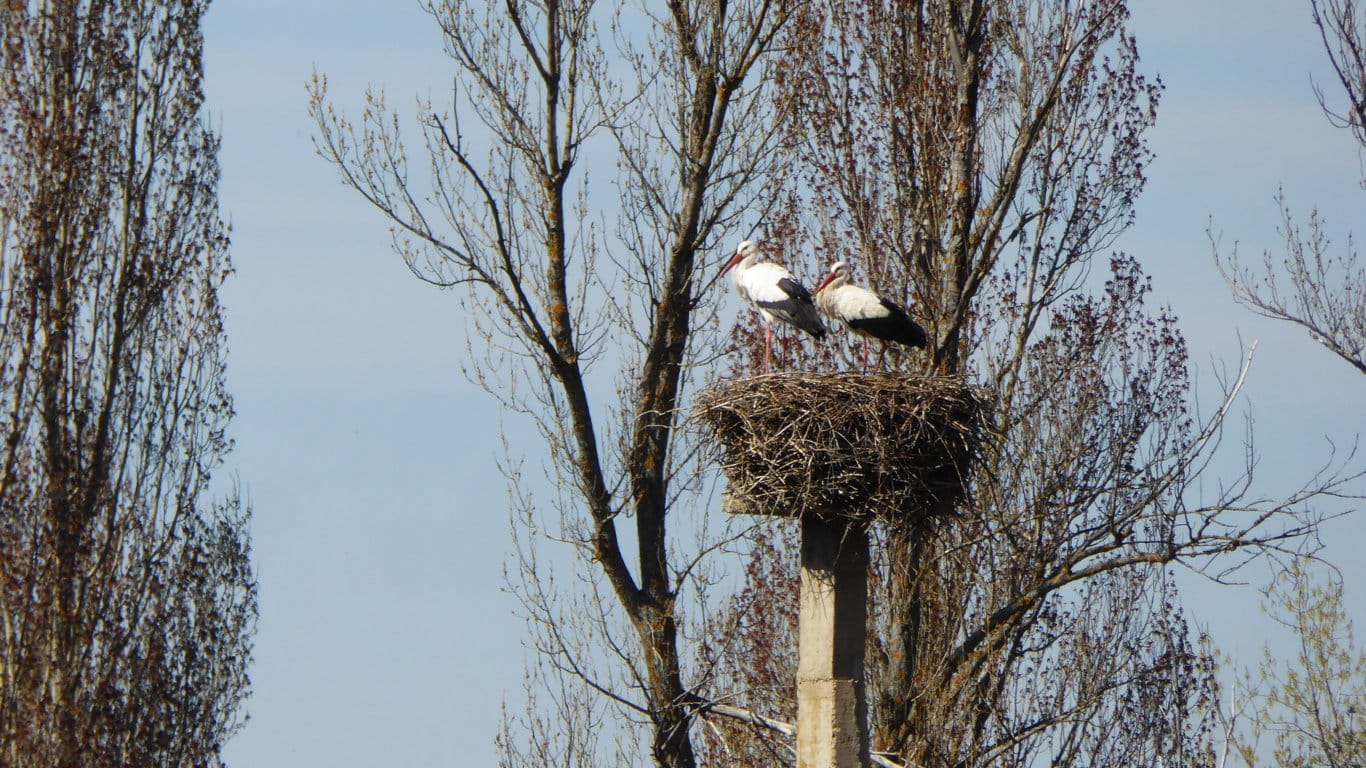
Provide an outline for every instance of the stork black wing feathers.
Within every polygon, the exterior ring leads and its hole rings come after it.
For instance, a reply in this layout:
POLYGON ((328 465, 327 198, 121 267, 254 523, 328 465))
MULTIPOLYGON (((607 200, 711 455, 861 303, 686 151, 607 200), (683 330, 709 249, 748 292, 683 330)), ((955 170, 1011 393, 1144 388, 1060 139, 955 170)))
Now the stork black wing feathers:
POLYGON ((777 285, 787 298, 783 300, 772 302, 756 302, 763 309, 819 339, 824 337, 826 330, 820 318, 813 300, 808 290, 793 278, 783 278, 778 281, 777 285))
POLYGON ((895 342, 916 348, 926 347, 927 337, 925 332, 902 308, 885 298, 879 296, 879 301, 885 313, 878 316, 846 319, 846 322, 851 328, 881 340, 895 342))
POLYGON ((783 278, 778 281, 778 287, 792 299, 810 304, 814 303, 809 291, 797 281, 791 278, 783 278))

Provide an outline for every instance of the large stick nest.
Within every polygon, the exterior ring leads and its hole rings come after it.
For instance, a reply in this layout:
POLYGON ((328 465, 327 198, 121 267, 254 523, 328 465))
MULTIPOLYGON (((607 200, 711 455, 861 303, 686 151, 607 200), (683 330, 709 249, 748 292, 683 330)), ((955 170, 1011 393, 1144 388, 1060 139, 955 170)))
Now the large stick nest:
POLYGON ((815 513, 899 521, 949 513, 963 493, 971 463, 978 454, 989 414, 984 391, 956 378, 886 374, 812 373, 788 372, 724 381, 700 393, 695 413, 722 450, 721 466, 730 486, 724 507, 730 512, 791 517, 815 513))

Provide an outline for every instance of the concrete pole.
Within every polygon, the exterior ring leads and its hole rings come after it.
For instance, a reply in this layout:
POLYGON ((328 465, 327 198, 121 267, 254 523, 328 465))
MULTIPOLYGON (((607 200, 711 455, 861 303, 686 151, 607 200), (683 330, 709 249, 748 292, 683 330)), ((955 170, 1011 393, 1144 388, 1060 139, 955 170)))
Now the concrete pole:
POLYGON ((866 768, 869 763, 869 739, 864 670, 868 553, 867 531, 861 524, 844 518, 803 515, 802 525, 797 690, 797 768, 866 768))

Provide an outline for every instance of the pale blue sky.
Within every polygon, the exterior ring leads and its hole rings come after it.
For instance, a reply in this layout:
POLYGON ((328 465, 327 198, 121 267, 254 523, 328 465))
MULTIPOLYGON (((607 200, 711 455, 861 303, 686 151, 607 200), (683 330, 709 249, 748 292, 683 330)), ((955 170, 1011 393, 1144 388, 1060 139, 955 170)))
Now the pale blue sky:
MULTIPOLYGON (((387 88, 393 105, 406 110, 418 94, 441 100, 452 75, 433 22, 409 0, 220 0, 207 20, 208 102, 223 139, 221 202, 233 225, 233 255, 239 271, 226 290, 237 447, 227 464, 252 499, 261 611, 249 724, 225 751, 238 768, 491 765, 500 701, 519 697, 522 626, 500 584, 508 545, 503 483, 493 461, 500 420, 493 401, 459 376, 463 324, 454 296, 417 282, 389 249, 385 224, 312 153, 304 87, 314 69, 327 74, 337 102, 354 106, 368 83, 387 88)), ((1362 220, 1357 155, 1349 136, 1326 125, 1310 91, 1310 72, 1326 81, 1322 54, 1303 3, 1283 0, 1135 0, 1134 23, 1146 71, 1160 73, 1168 87, 1151 141, 1156 154, 1136 225, 1118 245, 1140 256, 1155 279, 1157 298, 1176 307, 1204 383, 1212 381, 1212 359, 1236 365, 1239 340, 1260 339, 1258 357, 1247 387, 1267 484, 1282 489, 1325 457, 1325 432, 1344 444, 1366 429, 1366 380, 1290 327, 1262 320, 1232 304, 1208 256, 1207 222, 1252 253, 1276 245, 1278 184, 1301 210, 1317 204, 1340 235, 1362 220)), ((1213 589, 1194 581, 1187 585, 1190 618, 1211 627, 1222 647, 1249 656, 1270 630, 1252 589, 1213 589)), ((1359 583, 1366 583, 1359 554, 1366 523, 1359 517, 1330 528, 1328 554, 1359 583)), ((1348 592, 1352 615, 1366 624, 1366 588, 1348 592)))

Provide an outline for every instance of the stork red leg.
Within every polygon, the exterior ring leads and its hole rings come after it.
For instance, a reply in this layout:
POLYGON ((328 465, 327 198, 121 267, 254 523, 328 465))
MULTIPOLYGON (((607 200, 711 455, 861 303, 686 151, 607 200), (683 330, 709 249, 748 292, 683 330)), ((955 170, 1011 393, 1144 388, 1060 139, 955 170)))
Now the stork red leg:
POLYGON ((765 322, 765 339, 764 362, 764 372, 767 373, 771 372, 771 351, 772 347, 771 338, 772 334, 771 323, 765 322))

